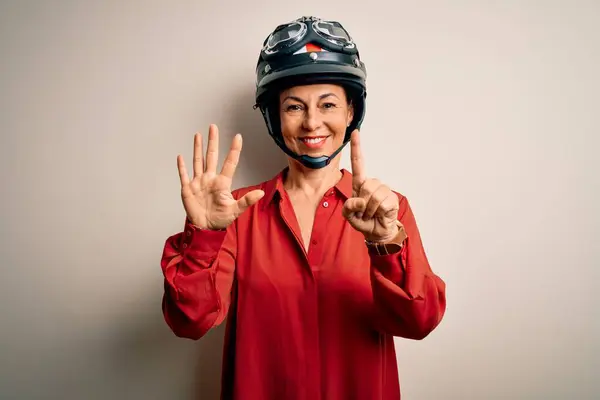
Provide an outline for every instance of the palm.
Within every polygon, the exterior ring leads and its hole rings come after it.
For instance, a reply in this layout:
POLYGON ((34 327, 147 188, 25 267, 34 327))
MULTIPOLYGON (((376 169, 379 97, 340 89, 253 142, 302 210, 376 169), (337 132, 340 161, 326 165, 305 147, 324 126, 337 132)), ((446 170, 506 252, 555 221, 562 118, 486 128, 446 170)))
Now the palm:
POLYGON ((218 131, 216 126, 212 125, 209 131, 209 139, 207 149, 206 166, 202 156, 202 135, 196 134, 194 142, 194 178, 190 180, 182 157, 178 156, 178 166, 181 183, 181 193, 183 205, 189 220, 196 226, 202 229, 216 230, 225 228, 250 206, 258 201, 264 193, 259 190, 252 191, 236 201, 231 192, 232 178, 238 163, 242 145, 242 140, 240 134, 234 137, 229 153, 225 160, 220 174, 216 173, 218 146, 218 131))
POLYGON ((189 184, 182 187, 182 199, 186 212, 195 225, 213 229, 228 225, 233 218, 236 201, 231 193, 231 180, 221 175, 213 177, 195 177, 189 184))

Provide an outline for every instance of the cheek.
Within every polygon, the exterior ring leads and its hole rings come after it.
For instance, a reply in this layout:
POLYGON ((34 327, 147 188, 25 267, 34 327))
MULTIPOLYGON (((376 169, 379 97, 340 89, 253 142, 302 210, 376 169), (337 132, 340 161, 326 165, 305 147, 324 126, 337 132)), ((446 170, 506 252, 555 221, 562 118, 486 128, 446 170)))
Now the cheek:
POLYGON ((345 136, 346 131, 348 126, 348 122, 346 116, 344 115, 340 115, 333 121, 331 121, 330 128, 334 133, 335 131, 336 142, 338 139, 341 143, 342 142, 345 136))
POLYGON ((299 130, 302 124, 298 122, 298 118, 291 117, 283 113, 280 118, 280 128, 284 139, 287 143, 292 142, 295 137, 299 136, 299 130))

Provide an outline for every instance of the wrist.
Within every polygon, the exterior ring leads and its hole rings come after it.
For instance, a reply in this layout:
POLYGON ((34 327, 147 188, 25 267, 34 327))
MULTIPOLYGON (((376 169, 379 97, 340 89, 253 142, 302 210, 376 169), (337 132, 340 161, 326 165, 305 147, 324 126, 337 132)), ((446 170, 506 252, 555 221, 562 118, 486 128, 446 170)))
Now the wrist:
POLYGON ((398 234, 400 230, 399 221, 398 222, 397 220, 392 229, 392 231, 383 236, 364 235, 366 243, 373 243, 371 244, 379 243, 383 244, 388 243, 394 240, 398 234))
POLYGON ((396 227, 390 234, 383 237, 373 238, 369 238, 365 236, 365 243, 370 254, 376 256, 390 255, 398 253, 402 248, 407 235, 402 224, 398 221, 396 221, 396 227))
POLYGON ((212 231, 225 231, 226 227, 221 228, 219 227, 211 227, 201 223, 192 221, 188 216, 185 221, 195 230, 212 231))

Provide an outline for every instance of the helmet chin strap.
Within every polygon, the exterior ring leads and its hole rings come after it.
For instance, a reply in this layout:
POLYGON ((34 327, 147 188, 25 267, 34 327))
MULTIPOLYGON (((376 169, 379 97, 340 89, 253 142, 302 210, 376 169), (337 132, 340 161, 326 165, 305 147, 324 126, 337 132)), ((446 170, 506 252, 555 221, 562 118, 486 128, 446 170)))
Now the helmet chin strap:
POLYGON ((278 146, 288 155, 296 160, 306 167, 313 169, 319 169, 324 167, 328 165, 346 145, 350 141, 347 140, 334 152, 329 156, 324 156, 314 157, 306 155, 299 155, 290 150, 281 139, 277 138, 275 141, 278 146))

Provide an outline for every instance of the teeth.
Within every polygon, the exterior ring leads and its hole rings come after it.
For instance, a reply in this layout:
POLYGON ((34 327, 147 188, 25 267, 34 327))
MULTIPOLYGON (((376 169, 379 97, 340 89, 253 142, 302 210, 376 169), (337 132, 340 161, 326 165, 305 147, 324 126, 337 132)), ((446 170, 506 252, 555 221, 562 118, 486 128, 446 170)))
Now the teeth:
POLYGON ((306 142, 307 143, 314 144, 319 143, 325 139, 326 138, 306 138, 302 140, 306 142))

